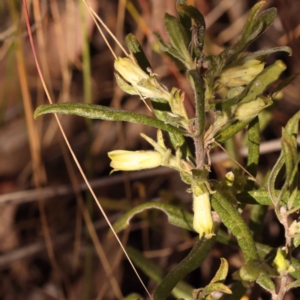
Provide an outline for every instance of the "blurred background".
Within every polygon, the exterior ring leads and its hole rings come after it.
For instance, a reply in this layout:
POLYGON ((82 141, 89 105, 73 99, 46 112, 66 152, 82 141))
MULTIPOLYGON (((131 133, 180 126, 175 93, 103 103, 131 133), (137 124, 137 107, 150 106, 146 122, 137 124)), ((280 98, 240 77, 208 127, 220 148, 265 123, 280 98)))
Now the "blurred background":
MULTIPOLYGON (((90 194, 66 146, 53 115, 47 115, 34 120, 33 113, 36 107, 48 102, 37 71, 26 28, 24 8, 21 1, 0 0, 0 300, 25 299, 119 299, 133 292, 147 295, 131 269, 114 237, 108 236, 108 226, 90 194), (113 270, 113 279, 108 280, 108 264, 113 270)), ((44 77, 53 102, 82 102, 104 105, 152 115, 139 98, 126 95, 116 86, 113 67, 114 59, 83 2, 76 0, 27 0, 35 46, 44 77)), ((150 148, 140 136, 141 132, 153 137, 157 133, 151 128, 136 124, 87 120, 74 116, 59 115, 61 122, 72 147, 110 221, 114 222, 132 207, 147 201, 160 201, 180 205, 191 212, 191 195, 186 192, 187 186, 182 183, 177 173, 162 168, 138 172, 109 174, 111 170, 106 152, 117 149, 137 150, 150 148)), ((133 32, 143 46, 154 71, 168 88, 177 85, 189 96, 190 91, 184 76, 167 57, 158 55, 158 46, 152 32, 157 31, 167 40, 163 20, 165 12, 175 15, 175 0, 162 1, 152 0, 119 1, 115 0, 86 0, 123 45, 126 34, 133 32)), ((147 211, 134 218, 131 227, 118 235, 125 245, 134 246, 166 270, 171 270, 189 251, 198 236, 168 224, 166 216, 159 212, 147 211)), ((194 4, 205 16, 207 31, 204 53, 216 54, 234 42, 247 18, 250 8, 258 1, 242 0, 190 0, 188 4, 194 4)), ((292 48, 293 56, 289 57, 285 52, 268 56, 268 64, 281 58, 287 66, 283 78, 300 71, 300 2, 291 0, 267 0, 265 8, 273 6, 278 9, 278 17, 268 31, 250 47, 251 51, 286 45, 292 48)), ((262 137, 264 152, 261 159, 260 177, 276 162, 280 149, 279 140, 282 128, 293 114, 299 110, 300 77, 296 77, 292 83, 284 89, 280 99, 266 117, 262 137)), ((237 270, 243 262, 239 252, 218 244, 201 268, 192 273, 187 280, 196 287, 202 287, 210 281, 219 264, 219 257, 227 257, 231 272, 237 270)), ((282 230, 270 209, 266 216, 267 225, 259 239, 276 248, 283 240, 282 230)), ((217 148, 214 152, 213 176, 217 178, 224 175, 233 164, 217 148)), ((233 155, 243 163, 243 139, 241 134, 233 140, 233 155)), ((104 34, 117 55, 124 55, 104 29, 104 34)), ((271 299, 258 288, 250 299, 271 299)), ((140 272, 151 293, 157 285, 140 272)), ((300 299, 297 289, 285 299, 300 299)), ((193 115, 193 108, 189 103, 188 112, 193 115)))

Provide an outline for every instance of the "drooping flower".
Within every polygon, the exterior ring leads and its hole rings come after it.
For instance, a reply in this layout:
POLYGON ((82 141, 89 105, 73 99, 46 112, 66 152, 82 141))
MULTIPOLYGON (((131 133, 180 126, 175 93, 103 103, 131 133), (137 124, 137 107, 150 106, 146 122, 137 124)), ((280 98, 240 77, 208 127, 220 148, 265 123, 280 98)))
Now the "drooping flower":
POLYGON ((212 217, 209 191, 207 189, 203 183, 202 186, 196 185, 192 187, 193 199, 193 207, 194 213, 193 226, 195 231, 199 233, 199 239, 204 235, 207 239, 211 238, 214 234, 214 223, 212 217))

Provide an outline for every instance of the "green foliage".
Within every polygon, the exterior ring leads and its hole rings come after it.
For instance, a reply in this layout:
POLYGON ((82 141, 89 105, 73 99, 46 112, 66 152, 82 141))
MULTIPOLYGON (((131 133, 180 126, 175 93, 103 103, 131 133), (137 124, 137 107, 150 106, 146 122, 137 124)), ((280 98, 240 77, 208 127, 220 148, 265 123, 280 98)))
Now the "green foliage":
MULTIPOLYGON (((134 263, 148 276, 155 281, 155 282, 160 283, 165 275, 165 271, 160 267, 156 264, 150 260, 144 257, 140 252, 133 248, 127 246, 126 250, 128 254, 134 263)), ((176 283, 176 287, 169 292, 169 294, 171 293, 177 298, 182 298, 188 300, 192 299, 191 295, 192 293, 192 287, 186 283, 181 281, 177 281, 176 283)), ((158 298, 161 299, 165 299, 163 298, 158 298)))
MULTIPOLYGON (((153 209, 162 211, 167 215, 169 223, 179 227, 188 232, 197 232, 199 237, 189 254, 168 273, 163 270, 134 249, 127 248, 128 255, 146 275, 158 283, 154 296, 154 300, 165 300, 171 292, 176 297, 198 300, 211 299, 213 292, 220 292, 224 294, 221 299, 241 299, 250 283, 255 282, 277 299, 277 289, 272 278, 280 276, 284 278, 290 274, 295 280, 284 287, 285 291, 300 286, 300 263, 292 257, 293 251, 300 243, 300 223, 297 219, 289 226, 288 218, 290 214, 300 208, 300 194, 298 190, 298 173, 299 155, 297 149, 297 137, 300 112, 296 113, 289 121, 284 129, 281 141, 282 151, 268 178, 267 190, 263 188, 256 190, 254 180, 258 172, 259 162, 260 133, 259 114, 272 105, 274 96, 294 78, 294 75, 277 84, 273 91, 268 90, 280 77, 286 67, 281 60, 265 67, 265 59, 269 54, 281 51, 291 54, 291 49, 287 46, 247 53, 246 48, 264 33, 273 22, 276 16, 276 8, 271 8, 261 12, 264 2, 258 2, 252 9, 240 35, 234 44, 217 55, 206 55, 203 51, 205 32, 205 22, 201 13, 194 7, 186 5, 185 0, 177 0, 176 8, 178 12, 179 18, 165 13, 165 28, 169 38, 169 43, 164 42, 159 34, 155 33, 160 46, 160 50, 176 62, 184 72, 194 94, 194 116, 189 116, 185 107, 185 94, 177 87, 168 88, 161 83, 154 72, 140 44, 134 35, 130 34, 126 37, 126 42, 131 54, 125 58, 119 57, 115 60, 116 80, 120 88, 127 93, 139 96, 145 102, 149 98, 154 117, 97 105, 74 103, 64 103, 40 106, 36 109, 34 117, 49 113, 73 114, 93 119, 139 123, 158 128, 157 142, 141 133, 142 137, 153 147, 155 151, 141 152, 110 152, 111 166, 117 170, 138 170, 150 167, 164 166, 177 170, 182 180, 189 185, 188 192, 192 193, 194 215, 181 207, 159 202, 148 202, 133 208, 121 217, 114 225, 116 233, 126 228, 133 217, 146 210, 153 209), (245 261, 242 267, 232 275, 236 281, 230 290, 225 284, 229 268, 226 260, 222 258, 220 267, 207 287, 194 288, 182 282, 185 276, 200 266, 212 250, 216 241, 241 250, 245 261), (234 170, 218 180, 211 180, 208 175, 211 165, 209 153, 212 148, 230 139, 237 133, 247 128, 248 156, 245 174, 234 170), (283 250, 278 251, 267 245, 255 242, 268 206, 274 205, 277 217, 284 227, 286 240, 283 250), (252 210, 250 226, 244 219, 242 213, 247 204, 256 204, 252 210), (173 148, 169 149, 165 143, 161 130, 167 134, 173 148), (187 145, 190 138, 196 147, 193 154, 187 145), (206 114, 214 115, 214 121, 207 125, 206 114), (221 221, 231 234, 218 228, 221 221), (116 153, 123 156, 116 167, 116 153), (148 157, 156 159, 151 164, 148 157), (278 184, 283 181, 282 187, 278 184)), ((125 299, 140 299, 140 295, 132 294, 125 299)))

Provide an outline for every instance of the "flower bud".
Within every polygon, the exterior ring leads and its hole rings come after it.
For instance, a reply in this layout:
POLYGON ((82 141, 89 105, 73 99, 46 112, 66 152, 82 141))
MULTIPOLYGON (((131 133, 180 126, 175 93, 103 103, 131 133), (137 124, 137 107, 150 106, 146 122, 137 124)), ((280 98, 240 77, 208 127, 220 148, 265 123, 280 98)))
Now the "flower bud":
POLYGON ((166 88, 161 84, 157 80, 154 74, 148 74, 142 70, 140 66, 132 59, 128 57, 123 58, 118 56, 114 63, 114 68, 123 78, 117 77, 117 83, 121 89, 128 93, 142 96, 146 98, 162 98, 169 102, 170 94, 166 88), (134 89, 133 92, 130 86, 131 85, 134 89), (129 86, 126 82, 130 84, 129 86))
POLYGON ((254 100, 246 103, 239 104, 235 112, 235 117, 239 120, 245 120, 253 118, 259 114, 263 109, 271 105, 273 102, 270 98, 266 97, 259 97, 254 100))
POLYGON ((193 207, 194 213, 193 226, 195 231, 199 233, 199 239, 204 235, 207 239, 211 238, 214 234, 214 225, 212 217, 211 210, 210 197, 206 187, 205 188, 204 183, 201 188, 197 185, 192 187, 193 199, 193 207))
POLYGON ((111 160, 110 166, 115 170, 112 171, 129 171, 140 170, 144 169, 155 168, 161 165, 162 161, 162 155, 155 151, 132 151, 120 150, 116 150, 108 153, 108 155, 111 160))
POLYGON ((242 65, 231 68, 226 70, 221 73, 219 82, 223 85, 231 88, 249 84, 264 68, 264 63, 259 60, 253 59, 248 61, 247 61, 242 65))
POLYGON ((286 258, 286 255, 284 251, 278 248, 276 256, 273 262, 273 265, 279 273, 283 273, 294 272, 295 270, 295 269, 286 258))

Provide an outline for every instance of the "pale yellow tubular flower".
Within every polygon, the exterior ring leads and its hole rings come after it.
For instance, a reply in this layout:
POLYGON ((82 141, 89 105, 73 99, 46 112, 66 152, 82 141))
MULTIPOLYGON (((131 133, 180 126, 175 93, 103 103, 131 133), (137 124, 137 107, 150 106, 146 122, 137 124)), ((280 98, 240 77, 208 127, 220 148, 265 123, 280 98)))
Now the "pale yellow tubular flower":
POLYGON ((149 75, 143 71, 137 63, 133 61, 133 59, 126 57, 118 57, 115 61, 114 66, 115 70, 125 79, 130 83, 134 85, 136 85, 140 80, 149 78, 149 75))
POLYGON ((252 60, 246 61, 243 65, 237 66, 226 70, 221 73, 220 77, 219 82, 222 85, 232 88, 232 87, 236 87, 249 84, 259 73, 261 73, 264 68, 264 63, 259 60, 254 59, 252 60))
POLYGON ((115 170, 112 171, 132 171, 153 168, 155 168, 161 165, 162 161, 162 155, 155 151, 132 151, 120 150, 116 150, 108 153, 108 155, 111 160, 110 166, 115 170))
MULTIPOLYGON (((135 62, 133 58, 127 57, 118 57, 114 63, 114 68, 122 77, 125 80, 136 90, 135 94, 147 98, 162 98, 169 102, 171 95, 168 91, 167 88, 158 82, 155 75, 153 74, 150 75, 142 70, 140 66, 135 62)), ((116 82, 119 84, 120 88, 127 92, 128 88, 124 90, 124 84, 120 84, 120 79, 116 82)))
POLYGON ((212 217, 210 199, 210 195, 207 189, 203 184, 203 188, 198 186, 192 187, 193 199, 193 207, 194 213, 193 226, 196 232, 199 233, 199 239, 204 235, 207 239, 211 238, 214 234, 214 223, 212 217))

